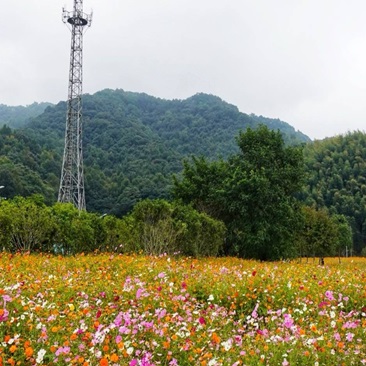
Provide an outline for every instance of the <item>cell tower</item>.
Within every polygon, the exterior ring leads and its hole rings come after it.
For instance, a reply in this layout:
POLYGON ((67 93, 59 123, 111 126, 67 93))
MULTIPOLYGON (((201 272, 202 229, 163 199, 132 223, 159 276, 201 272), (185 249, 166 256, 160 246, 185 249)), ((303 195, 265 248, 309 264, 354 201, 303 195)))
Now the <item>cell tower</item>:
POLYGON ((82 141, 82 105, 81 101, 82 93, 82 72, 83 50, 83 35, 87 28, 91 26, 92 14, 88 15, 83 12, 83 0, 74 0, 74 8, 71 13, 63 9, 63 22, 71 29, 71 47, 69 77, 67 111, 65 137, 65 145, 63 159, 58 201, 66 203, 72 203, 80 210, 86 210, 84 183, 82 141))

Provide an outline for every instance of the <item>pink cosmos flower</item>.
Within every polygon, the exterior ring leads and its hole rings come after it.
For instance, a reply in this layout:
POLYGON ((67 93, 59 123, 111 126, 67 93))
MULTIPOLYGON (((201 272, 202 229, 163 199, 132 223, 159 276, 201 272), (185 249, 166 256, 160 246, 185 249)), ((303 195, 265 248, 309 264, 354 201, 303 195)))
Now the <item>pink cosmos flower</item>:
POLYGON ((160 308, 155 310, 155 315, 157 315, 158 319, 161 319, 165 317, 166 313, 166 309, 162 309, 160 308))
POLYGON ((293 319, 292 319, 290 314, 284 314, 284 319, 285 317, 284 321, 283 326, 287 328, 291 328, 294 324, 293 319))
POLYGON ((3 295, 2 298, 3 296, 4 303, 9 302, 13 301, 12 300, 12 298, 8 295, 3 295))
POLYGON ((323 301, 319 303, 318 307, 320 308, 328 306, 330 304, 326 301, 323 301))
POLYGON ((121 326, 122 322, 122 317, 121 313, 119 314, 118 314, 114 321, 114 323, 117 327, 121 326))
POLYGON ((358 324, 358 322, 356 321, 347 321, 342 327, 342 328, 347 329, 357 328, 358 324))
POLYGON ((136 299, 140 299, 141 296, 143 292, 144 291, 140 288, 139 288, 136 293, 136 299))
POLYGON ((2 310, 4 311, 0 312, 0 322, 4 322, 7 321, 9 313, 8 310, 4 309, 2 310))
POLYGON ((60 347, 56 350, 55 355, 58 356, 61 354, 68 354, 70 351, 70 347, 66 347, 67 346, 63 347, 60 347))
POLYGON ((257 318, 258 316, 257 309, 258 311, 259 304, 257 303, 253 311, 252 312, 251 316, 254 318, 257 318))
POLYGON ((235 337, 234 335, 234 340, 236 344, 236 345, 240 347, 242 344, 242 337, 240 335, 236 335, 235 337))

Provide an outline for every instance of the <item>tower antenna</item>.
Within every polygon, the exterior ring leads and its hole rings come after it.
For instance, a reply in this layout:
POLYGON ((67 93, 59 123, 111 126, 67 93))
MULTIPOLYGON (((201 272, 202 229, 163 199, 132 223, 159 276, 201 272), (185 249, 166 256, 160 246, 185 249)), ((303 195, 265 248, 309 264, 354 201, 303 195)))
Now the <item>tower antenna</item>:
POLYGON ((83 165, 82 136, 82 105, 81 101, 82 93, 82 72, 83 50, 83 35, 87 28, 91 26, 92 18, 92 12, 90 15, 83 13, 83 0, 74 0, 74 7, 72 12, 67 11, 63 8, 62 20, 68 26, 71 31, 71 46, 69 75, 68 94, 64 152, 58 200, 59 202, 72 203, 80 210, 86 210, 83 165))

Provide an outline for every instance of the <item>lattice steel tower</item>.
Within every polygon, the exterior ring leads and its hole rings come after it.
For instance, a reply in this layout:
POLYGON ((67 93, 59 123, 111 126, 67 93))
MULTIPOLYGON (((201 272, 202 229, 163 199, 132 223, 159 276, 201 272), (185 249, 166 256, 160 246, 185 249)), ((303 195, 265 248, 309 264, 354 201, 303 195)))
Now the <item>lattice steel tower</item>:
POLYGON ((69 78, 68 95, 64 152, 58 200, 59 202, 72 203, 80 210, 85 210, 86 206, 85 199, 82 142, 82 105, 81 101, 82 91, 82 72, 83 50, 83 35, 88 27, 90 27, 92 19, 92 14, 88 15, 83 12, 83 0, 74 0, 74 8, 71 13, 63 9, 63 21, 72 30, 69 78))

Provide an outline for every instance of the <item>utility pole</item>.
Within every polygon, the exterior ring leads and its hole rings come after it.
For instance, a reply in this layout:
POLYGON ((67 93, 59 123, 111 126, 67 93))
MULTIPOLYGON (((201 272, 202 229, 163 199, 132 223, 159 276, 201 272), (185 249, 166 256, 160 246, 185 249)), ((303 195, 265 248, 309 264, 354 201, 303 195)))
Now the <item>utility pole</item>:
POLYGON ((71 29, 71 47, 69 77, 65 139, 65 143, 60 184, 58 198, 58 202, 72 203, 80 210, 86 210, 84 181, 83 162, 82 139, 82 105, 81 101, 82 93, 82 74, 83 52, 83 35, 87 28, 91 26, 92 14, 88 15, 83 12, 83 0, 74 0, 74 7, 72 13, 63 9, 63 22, 71 29))

